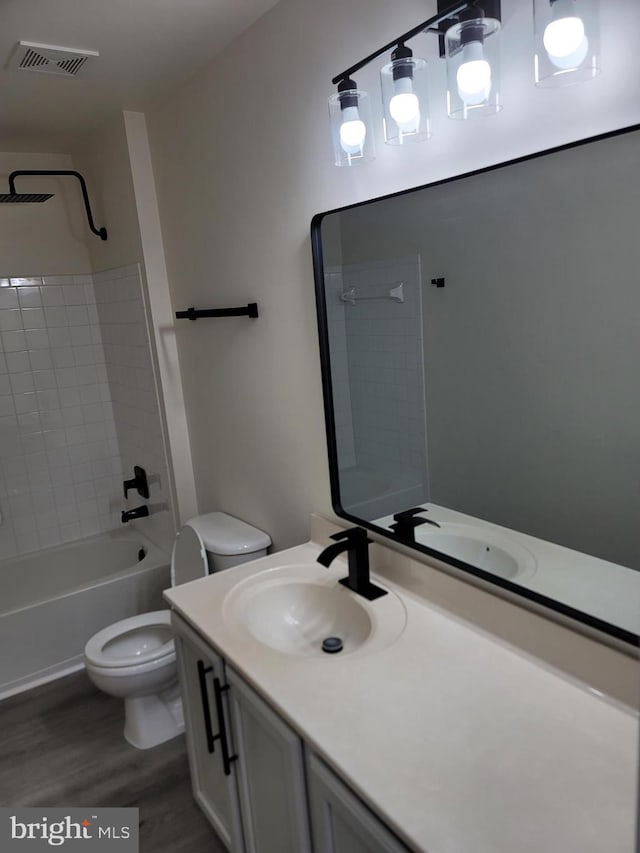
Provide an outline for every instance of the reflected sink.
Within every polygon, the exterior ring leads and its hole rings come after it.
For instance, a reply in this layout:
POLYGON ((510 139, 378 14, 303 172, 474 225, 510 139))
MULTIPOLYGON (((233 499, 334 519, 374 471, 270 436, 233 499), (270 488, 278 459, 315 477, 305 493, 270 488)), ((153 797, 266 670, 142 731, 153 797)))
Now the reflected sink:
POLYGON ((417 543, 454 557, 464 562, 502 578, 519 582, 531 577, 536 571, 536 561, 534 555, 527 549, 495 531, 469 525, 442 523, 441 527, 417 527, 415 534, 417 543))
POLYGON ((318 565, 311 563, 270 569, 248 578, 236 585, 226 597, 223 608, 225 623, 234 629, 244 631, 260 643, 284 654, 303 657, 311 656, 340 657, 358 652, 366 653, 386 647, 399 637, 406 624, 406 612, 401 600, 392 592, 370 603, 338 583, 339 574, 331 573, 318 565), (322 649, 323 640, 335 636, 342 641, 342 652, 327 655, 322 649))

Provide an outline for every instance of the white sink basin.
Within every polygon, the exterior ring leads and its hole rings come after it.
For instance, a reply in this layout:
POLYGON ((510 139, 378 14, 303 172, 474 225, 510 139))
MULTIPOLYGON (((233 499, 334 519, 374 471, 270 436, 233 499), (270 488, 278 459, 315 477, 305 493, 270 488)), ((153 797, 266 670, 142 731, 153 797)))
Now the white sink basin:
POLYGON ((534 556, 529 550, 494 531, 462 524, 442 523, 440 528, 426 525, 416 528, 415 534, 416 542, 456 558, 464 562, 502 578, 519 582, 531 577, 536 572, 536 561, 534 556))
POLYGON ((313 563, 271 568, 241 581, 228 593, 223 606, 223 617, 227 626, 243 631, 265 646, 287 655, 339 657, 357 652, 366 653, 383 648, 399 637, 406 624, 406 611, 401 601, 392 591, 371 603, 338 583, 339 575, 313 563), (333 654, 323 652, 323 641, 329 638, 340 638, 343 650, 333 654))

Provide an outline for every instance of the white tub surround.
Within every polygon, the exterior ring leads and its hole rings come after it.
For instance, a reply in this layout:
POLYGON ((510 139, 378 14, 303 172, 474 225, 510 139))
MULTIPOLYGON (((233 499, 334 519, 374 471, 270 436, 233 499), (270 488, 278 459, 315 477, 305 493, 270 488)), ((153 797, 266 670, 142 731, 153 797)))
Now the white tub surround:
MULTIPOLYGON (((376 579, 399 597, 406 610, 406 627, 393 643, 367 654, 365 647, 351 654, 304 656, 281 653, 258 641, 234 619, 228 594, 241 581, 258 572, 294 564, 313 564, 328 539, 318 540, 165 592, 166 599, 290 724, 412 850, 434 853, 569 853, 630 853, 634 850, 638 740, 637 713, 566 676, 497 637, 451 613, 419 593, 410 578, 420 570, 426 578, 438 576, 438 571, 376 545, 373 565, 387 564, 392 569, 376 579), (388 580, 392 574, 405 585, 388 580)), ((346 561, 337 559, 326 572, 336 581, 346 574, 346 561)), ((499 601, 497 606, 524 613, 511 604, 499 601)), ((531 614, 543 626, 551 623, 531 614)))
POLYGON ((2 562, 3 593, 0 608, 0 647, 3 651, 0 667, 0 699, 82 668, 84 646, 91 635, 114 622, 162 606, 161 592, 169 585, 169 557, 139 533, 123 530, 103 534, 2 562), (140 560, 140 549, 146 552, 140 560))

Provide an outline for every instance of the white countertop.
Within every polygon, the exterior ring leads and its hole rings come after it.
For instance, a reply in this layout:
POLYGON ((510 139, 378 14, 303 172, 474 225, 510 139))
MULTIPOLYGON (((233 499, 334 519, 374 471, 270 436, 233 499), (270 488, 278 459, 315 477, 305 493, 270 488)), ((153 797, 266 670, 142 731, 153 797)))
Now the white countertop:
MULTIPOLYGON (((236 583, 257 572, 285 565, 314 562, 322 546, 309 543, 167 591, 166 600, 246 679, 413 850, 438 853, 633 853, 635 846, 636 787, 638 751, 638 718, 630 709, 602 698, 495 639, 386 580, 374 579, 400 596, 407 610, 407 628, 391 646, 373 653, 298 658, 282 654, 258 642, 225 617, 224 600, 236 583)), ((336 581, 346 573, 346 562, 338 558, 327 571, 336 581)))

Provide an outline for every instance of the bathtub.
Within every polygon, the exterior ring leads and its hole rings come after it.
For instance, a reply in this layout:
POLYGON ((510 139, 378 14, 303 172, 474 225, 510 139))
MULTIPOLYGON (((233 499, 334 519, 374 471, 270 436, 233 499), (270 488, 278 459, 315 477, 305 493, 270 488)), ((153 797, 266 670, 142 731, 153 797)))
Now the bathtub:
POLYGON ((145 611, 163 608, 162 590, 170 586, 169 556, 136 532, 121 530, 102 534, 0 562, 0 699, 70 673, 83 667, 83 651, 87 640, 99 630, 116 621, 145 611))

